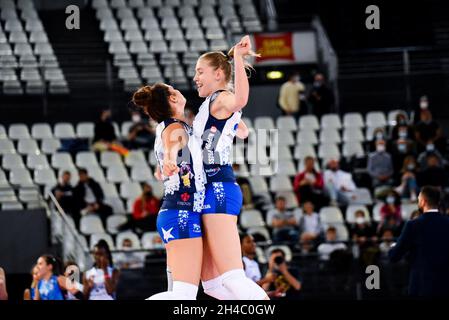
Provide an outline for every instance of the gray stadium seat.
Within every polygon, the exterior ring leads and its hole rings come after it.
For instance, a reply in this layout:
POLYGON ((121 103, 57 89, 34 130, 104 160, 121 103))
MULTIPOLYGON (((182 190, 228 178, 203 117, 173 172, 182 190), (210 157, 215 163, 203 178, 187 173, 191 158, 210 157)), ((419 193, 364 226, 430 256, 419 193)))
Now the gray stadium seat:
POLYGON ((59 139, 53 138, 46 138, 48 139, 43 139, 41 145, 41 151, 46 154, 52 154, 54 153, 61 147, 61 143, 59 139))
POLYGON ((9 153, 11 154, 4 154, 2 158, 2 168, 9 170, 14 169, 22 169, 26 168, 21 155, 17 154, 9 153))
POLYGON ((103 233, 95 233, 91 235, 90 240, 89 248, 92 250, 95 246, 100 240, 105 240, 108 244, 108 245, 111 250, 115 250, 115 246, 112 238, 109 234, 103 233))
POLYGON ((337 144, 341 143, 341 140, 340 135, 337 129, 330 127, 322 126, 323 129, 320 132, 320 136, 319 138, 321 143, 337 143, 337 144))
POLYGON ((366 126, 369 127, 375 128, 378 127, 385 127, 387 124, 386 118, 384 113, 379 111, 371 111, 367 113, 366 118, 366 126))
POLYGON ((329 224, 342 224, 344 223, 343 216, 340 209, 336 207, 325 207, 321 208, 319 213, 322 223, 329 224))
POLYGON ((168 48, 166 42, 163 40, 154 40, 153 42, 152 40, 150 46, 149 51, 152 53, 161 53, 168 52, 168 48))
POLYGON ((343 127, 346 128, 354 128, 352 127, 359 128, 363 128, 364 126, 364 121, 362 116, 361 113, 355 112, 353 113, 346 113, 343 117, 343 127))
POLYGON ((134 200, 140 196, 141 196, 142 192, 142 189, 139 182, 132 182, 128 181, 130 182, 122 182, 120 185, 120 196, 128 200, 134 200))
POLYGON ((30 169, 37 169, 50 168, 47 158, 44 154, 31 154, 27 156, 27 167, 30 169))
POLYGON ((76 138, 76 136, 74 128, 72 124, 70 123, 56 123, 54 129, 54 135, 56 138, 63 139, 72 139, 76 138))
POLYGON ((76 157, 75 162, 78 167, 82 167, 87 168, 91 166, 99 167, 99 165, 96 157, 94 153, 89 151, 81 151, 76 154, 76 157))
POLYGON ((75 164, 74 164, 71 156, 70 153, 66 152, 60 152, 52 154, 51 160, 51 164, 53 168, 58 168, 56 169, 65 168, 71 168, 75 169, 75 164))
POLYGON ((122 164, 121 166, 109 166, 107 169, 106 177, 109 182, 119 183, 124 182, 128 182, 129 178, 126 169, 125 169, 122 164))
POLYGON ((94 214, 89 214, 80 218, 80 232, 86 235, 91 235, 97 233, 105 233, 102 223, 101 219, 96 215, 94 214))
POLYGON ((57 181, 56 177, 52 168, 44 168, 42 169, 36 169, 34 172, 34 180, 36 184, 41 185, 48 186, 52 186, 56 185, 57 181))
POLYGON ((27 126, 24 124, 13 124, 9 126, 8 134, 9 138, 13 140, 26 139, 31 137, 27 126))
POLYGON ((33 186, 34 184, 30 174, 28 170, 26 169, 20 168, 16 168, 18 169, 12 169, 9 174, 9 179, 10 183, 14 185, 24 186, 33 186))
POLYGON ((17 151, 21 154, 27 155, 30 154, 39 154, 40 152, 38 145, 36 141, 36 140, 29 138, 25 139, 22 139, 18 140, 17 149, 17 151))
POLYGON ((208 50, 208 48, 209 48, 207 43, 206 40, 200 39, 190 40, 190 45, 189 47, 190 51, 194 51, 203 52, 208 50))
POLYGON ((270 178, 270 184, 269 182, 270 187, 270 191, 273 192, 293 191, 293 187, 289 177, 285 175, 275 175, 270 178))
POLYGON ((265 223, 262 216, 261 212, 257 210, 242 210, 241 214, 240 215, 240 224, 243 228, 260 227, 265 227, 265 223))
POLYGON ((146 165, 136 165, 131 167, 131 181, 144 182, 154 179, 153 174, 150 167, 149 166, 145 164, 146 165))
POLYGON ((141 242, 142 248, 146 250, 150 250, 155 249, 154 242, 153 244, 153 239, 156 237, 160 237, 157 231, 153 231, 155 232, 146 232, 142 235, 141 242))
POLYGON ((127 218, 126 216, 122 215, 111 215, 113 216, 109 216, 106 222, 106 228, 108 233, 113 235, 118 233, 119 232, 118 227, 126 223, 128 219, 127 218))
POLYGON ((76 127, 76 133, 77 137, 82 138, 93 139, 94 135, 94 123, 90 122, 80 122, 82 123, 78 123, 76 127))
POLYGON ((206 30, 205 37, 206 39, 211 40, 221 40, 225 39, 225 36, 221 28, 219 27, 208 27, 206 30))
POLYGON ((366 221, 370 221, 371 220, 369 212, 366 206, 362 205, 349 205, 346 210, 346 222, 350 223, 354 223, 355 221, 355 212, 359 210, 361 210, 364 212, 366 221))
POLYGON ((103 151, 100 155, 100 162, 101 166, 106 167, 121 165, 122 164, 122 160, 119 154, 115 152, 111 151, 103 151))

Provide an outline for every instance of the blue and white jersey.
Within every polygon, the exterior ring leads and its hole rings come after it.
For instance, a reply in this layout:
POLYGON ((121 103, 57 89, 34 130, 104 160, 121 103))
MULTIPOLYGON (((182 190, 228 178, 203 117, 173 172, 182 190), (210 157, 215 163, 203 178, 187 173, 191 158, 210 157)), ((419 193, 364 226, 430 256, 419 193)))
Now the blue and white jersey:
POLYGON ((178 174, 167 177, 163 177, 164 185, 164 196, 162 208, 169 209, 173 209, 192 210, 197 212, 201 212, 204 199, 204 191, 205 177, 203 167, 201 148, 198 140, 193 135, 192 129, 189 125, 182 121, 173 118, 159 123, 156 129, 156 137, 154 150, 157 161, 162 173, 163 169, 164 150, 162 138, 163 131, 172 123, 179 123, 183 125, 188 137, 188 143, 178 152, 177 163, 180 170, 178 174))
POLYGON ((207 183, 214 182, 232 182, 236 180, 232 169, 231 162, 232 148, 238 125, 241 119, 242 113, 241 111, 233 113, 228 119, 216 119, 210 112, 211 105, 220 93, 226 90, 219 90, 210 95, 201 105, 193 123, 193 127, 194 135, 202 141, 202 147, 204 167, 207 179, 207 183))

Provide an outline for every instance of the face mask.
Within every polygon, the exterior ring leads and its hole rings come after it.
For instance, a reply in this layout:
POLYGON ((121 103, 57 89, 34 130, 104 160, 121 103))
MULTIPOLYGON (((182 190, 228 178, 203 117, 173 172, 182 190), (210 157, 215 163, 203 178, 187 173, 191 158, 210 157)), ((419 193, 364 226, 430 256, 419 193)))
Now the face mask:
POLYGON ((407 136, 407 130, 402 130, 398 132, 399 137, 402 138, 406 138, 407 136))
POLYGON ((331 168, 331 171, 336 172, 338 171, 338 169, 336 166, 335 168, 331 168))
POLYGON ((387 203, 390 204, 394 204, 395 202, 395 197, 392 196, 388 196, 386 199, 387 203))
POLYGON ((129 251, 133 249, 132 248, 127 246, 126 246, 122 248, 124 252, 125 251, 129 251))
POLYGON ((415 165, 413 164, 409 164, 408 166, 407 164, 407 169, 411 171, 413 171, 415 169, 415 165))
POLYGON ((136 123, 140 122, 141 120, 141 119, 140 115, 136 114, 135 114, 133 115, 132 116, 132 121, 136 123))
POLYGON ((422 101, 420 104, 420 108, 423 109, 427 109, 428 107, 428 102, 426 101, 422 101))
POLYGON ((398 124, 402 126, 405 125, 406 125, 406 120, 404 119, 400 119, 398 122, 398 124))
POLYGON ((385 145, 377 145, 376 150, 379 152, 384 152, 385 150, 385 145))
POLYGON ((382 132, 377 132, 376 135, 376 139, 379 140, 383 140, 384 136, 382 132))
POLYGON ((292 78, 293 82, 299 82, 300 81, 300 77, 298 76, 296 76, 292 78))
POLYGON ((321 87, 322 86, 322 82, 320 81, 316 81, 313 83, 314 87, 321 87))
POLYGON ((407 145, 403 143, 399 143, 397 146, 399 152, 404 153, 405 153, 407 149, 407 145))
POLYGON ((355 220, 356 223, 359 224, 364 224, 365 222, 365 218, 363 217, 357 217, 355 220))
POLYGON ((434 149, 435 149, 433 144, 427 144, 426 149, 426 150, 430 152, 434 151, 434 149))

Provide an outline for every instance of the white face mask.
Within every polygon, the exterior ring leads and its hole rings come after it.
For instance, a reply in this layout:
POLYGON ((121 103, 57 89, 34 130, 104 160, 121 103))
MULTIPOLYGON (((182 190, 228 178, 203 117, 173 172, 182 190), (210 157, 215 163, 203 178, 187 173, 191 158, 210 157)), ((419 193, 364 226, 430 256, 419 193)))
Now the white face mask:
POLYGON ((385 145, 381 144, 379 145, 377 145, 376 150, 379 152, 384 152, 385 150, 385 145))
POLYGON ((136 114, 135 114, 133 115, 132 116, 132 121, 136 123, 140 122, 141 120, 141 119, 140 115, 136 114))
POLYGON ((386 198, 386 202, 389 204, 394 204, 395 202, 395 198, 391 196, 389 196, 386 198))
POLYGON ((424 101, 420 102, 420 108, 423 109, 427 109, 428 107, 428 103, 427 101, 424 101))
POLYGON ((426 150, 430 152, 434 151, 435 148, 433 144, 427 144, 426 146, 426 150))
POLYGON ((364 224, 365 222, 365 218, 363 217, 357 217, 355 220, 356 223, 359 224, 364 224))
POLYGON ((398 147, 398 151, 399 151, 403 153, 407 151, 407 145, 403 143, 400 143, 396 146, 398 147))
POLYGON ((402 130, 398 132, 399 137, 402 138, 406 138, 407 136, 407 130, 402 130))
POLYGON ((382 132, 377 132, 376 134, 376 138, 377 140, 381 140, 385 137, 384 136, 382 132))

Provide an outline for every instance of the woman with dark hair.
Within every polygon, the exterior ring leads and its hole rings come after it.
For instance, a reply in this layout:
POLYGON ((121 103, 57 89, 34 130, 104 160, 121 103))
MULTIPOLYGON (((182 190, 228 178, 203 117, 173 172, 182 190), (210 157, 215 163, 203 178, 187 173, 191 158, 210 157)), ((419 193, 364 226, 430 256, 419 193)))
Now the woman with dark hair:
MULTIPOLYGON (((133 94, 133 102, 158 123, 154 150, 158 165, 157 171, 164 184, 164 198, 156 221, 157 229, 164 242, 167 254, 167 269, 171 271, 173 280, 172 291, 167 291, 151 296, 150 300, 196 300, 201 270, 203 251, 201 220, 204 198, 204 174, 201 149, 199 142, 193 135, 192 129, 186 122, 184 114, 186 100, 181 92, 166 84, 158 83, 152 86, 144 86, 133 94)), ((170 271, 167 275, 170 279, 170 271)))
POLYGON ((400 200, 397 193, 395 191, 391 191, 387 194, 386 199, 386 204, 382 205, 380 212, 381 218, 380 222, 378 226, 378 231, 379 235, 385 228, 394 228, 399 229, 402 223, 401 207, 400 200))
POLYGON ((94 259, 94 264, 92 268, 85 272, 83 279, 84 292, 84 297, 89 300, 115 300, 117 283, 121 272, 115 268, 113 264, 113 261, 109 246, 105 240, 101 240, 95 245, 93 253, 94 259))
POLYGON ((34 290, 30 290, 30 298, 33 300, 64 300, 62 290, 66 290, 67 279, 63 276, 60 275, 60 265, 56 258, 51 255, 46 254, 39 257, 35 269, 33 269, 33 273, 34 290), (34 276, 34 270, 38 273, 34 276))

